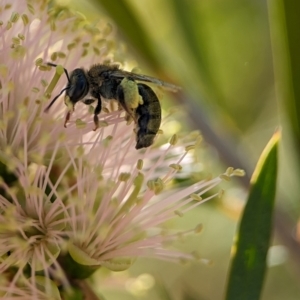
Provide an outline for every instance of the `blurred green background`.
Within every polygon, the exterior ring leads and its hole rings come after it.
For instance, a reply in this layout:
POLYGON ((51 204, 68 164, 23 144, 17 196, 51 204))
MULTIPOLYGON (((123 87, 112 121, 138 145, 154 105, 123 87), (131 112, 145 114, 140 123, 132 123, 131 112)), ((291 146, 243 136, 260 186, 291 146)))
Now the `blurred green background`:
POLYGON ((204 156, 210 160, 204 164, 212 169, 208 171, 215 175, 228 166, 246 169, 247 176, 238 181, 222 186, 227 190, 224 199, 203 205, 172 224, 178 230, 188 229, 200 222, 204 224, 204 231, 200 236, 188 238, 179 247, 183 249, 199 249, 202 256, 212 260, 213 264, 209 266, 198 263, 189 264, 184 266, 150 259, 139 259, 128 271, 113 274, 100 271, 94 279, 99 291, 107 299, 161 299, 208 300, 223 299, 230 257, 231 247, 239 218, 247 193, 248 184, 256 162, 265 145, 278 126, 283 129, 283 142, 280 151, 280 165, 273 246, 270 251, 269 264, 262 299, 280 299, 293 300, 300 299, 300 233, 296 231, 299 212, 299 131, 300 75, 300 33, 300 4, 282 0, 268 1, 240 0, 122 0, 65 0, 63 4, 68 5, 81 12, 94 24, 105 16, 114 29, 118 38, 126 47, 129 62, 134 66, 139 66, 142 72, 182 86, 182 93, 160 95, 164 109, 180 105, 184 106, 186 114, 179 116, 176 126, 184 130, 200 129, 207 143, 204 156))

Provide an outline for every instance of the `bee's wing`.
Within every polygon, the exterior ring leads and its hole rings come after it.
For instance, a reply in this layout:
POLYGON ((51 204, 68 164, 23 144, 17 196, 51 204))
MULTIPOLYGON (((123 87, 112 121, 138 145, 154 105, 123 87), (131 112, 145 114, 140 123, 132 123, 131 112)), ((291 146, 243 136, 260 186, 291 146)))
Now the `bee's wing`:
POLYGON ((135 80, 140 81, 153 83, 159 86, 175 91, 181 90, 181 87, 162 81, 154 77, 143 75, 121 70, 116 70, 111 73, 110 76, 117 78, 122 78, 127 77, 132 78, 135 80))

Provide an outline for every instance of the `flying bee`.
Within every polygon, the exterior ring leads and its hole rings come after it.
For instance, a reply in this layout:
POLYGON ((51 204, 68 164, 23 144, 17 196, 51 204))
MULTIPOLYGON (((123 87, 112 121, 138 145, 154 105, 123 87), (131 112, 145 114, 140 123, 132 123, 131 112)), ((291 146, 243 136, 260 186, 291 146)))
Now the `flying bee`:
MULTIPOLYGON (((102 99, 115 99, 125 111, 134 121, 136 125, 136 149, 145 148, 153 144, 154 139, 160 127, 161 121, 161 108, 159 100, 157 96, 151 88, 147 85, 137 81, 153 83, 175 91, 180 89, 179 87, 162 81, 150 76, 142 75, 126 71, 119 69, 119 66, 114 64, 95 64, 87 71, 82 68, 78 68, 72 71, 69 77, 68 71, 64 69, 68 82, 66 86, 50 103, 45 109, 46 113, 61 94, 65 91, 65 103, 70 107, 66 116, 64 126, 66 126, 77 102, 82 101, 84 104, 89 105, 95 102, 97 103, 94 112, 94 122, 95 126, 94 130, 98 129, 99 123, 98 116, 102 108, 102 99)), ((55 68, 58 65, 51 63, 46 64, 55 68)))

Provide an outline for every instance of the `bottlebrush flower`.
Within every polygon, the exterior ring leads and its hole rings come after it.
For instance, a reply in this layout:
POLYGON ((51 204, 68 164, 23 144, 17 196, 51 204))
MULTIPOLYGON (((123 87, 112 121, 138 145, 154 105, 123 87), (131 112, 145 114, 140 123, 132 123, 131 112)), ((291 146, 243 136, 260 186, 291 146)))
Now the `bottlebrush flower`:
POLYGON ((43 110, 49 102, 49 94, 56 95, 62 90, 54 75, 57 71, 46 66, 45 61, 53 61, 62 65, 68 70, 112 60, 120 54, 112 47, 113 41, 107 27, 92 28, 83 17, 72 13, 66 9, 55 9, 46 1, 20 1, 8 2, 2 1, 1 8, 0 83, 0 296, 9 299, 37 299, 60 298, 60 293, 69 292, 74 280, 86 278, 101 266, 114 270, 122 270, 129 267, 134 259, 140 256, 149 256, 176 261, 195 258, 195 254, 188 254, 166 249, 166 244, 177 238, 176 234, 163 232, 160 226, 169 219, 182 215, 187 211, 218 195, 214 194, 205 199, 200 198, 208 190, 234 175, 243 175, 240 170, 228 169, 226 173, 214 179, 199 182, 187 188, 172 190, 172 180, 185 164, 189 151, 200 145, 197 139, 191 144, 179 144, 175 135, 168 144, 139 151, 135 149, 135 136, 132 125, 127 125, 124 112, 111 109, 110 102, 100 115, 100 128, 94 133, 92 116, 86 106, 78 104, 67 128, 63 128, 64 105, 58 101, 47 115, 43 110))

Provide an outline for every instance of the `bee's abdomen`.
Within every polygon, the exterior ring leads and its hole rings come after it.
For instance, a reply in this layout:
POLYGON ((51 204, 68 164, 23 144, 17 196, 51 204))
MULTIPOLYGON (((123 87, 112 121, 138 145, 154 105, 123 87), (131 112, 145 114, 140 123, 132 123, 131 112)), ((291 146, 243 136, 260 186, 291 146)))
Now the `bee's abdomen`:
POLYGON ((136 149, 147 147, 153 144, 154 139, 160 127, 161 121, 161 108, 160 103, 156 95, 152 89, 148 86, 144 84, 138 83, 138 90, 143 100, 143 104, 140 104, 136 110, 137 121, 137 125, 136 140, 137 140, 136 149))

